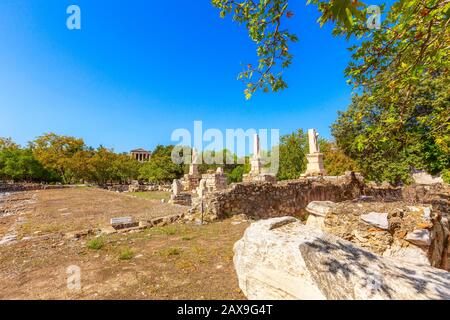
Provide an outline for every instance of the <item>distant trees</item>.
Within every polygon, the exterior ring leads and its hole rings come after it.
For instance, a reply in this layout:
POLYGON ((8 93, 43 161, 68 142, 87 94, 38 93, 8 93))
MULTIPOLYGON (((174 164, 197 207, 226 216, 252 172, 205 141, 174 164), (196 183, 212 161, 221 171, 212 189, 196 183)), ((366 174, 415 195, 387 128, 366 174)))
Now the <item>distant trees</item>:
POLYGON ((45 169, 41 163, 35 159, 30 149, 21 149, 17 147, 12 148, 4 148, 0 150, 0 180, 29 181, 57 181, 58 177, 54 175, 49 171, 45 169))
MULTIPOLYGON (((182 177, 188 170, 189 164, 176 164, 172 160, 173 145, 164 146, 160 144, 153 150, 151 160, 142 164, 126 154, 119 154, 108 148, 101 146, 96 149, 86 146, 82 139, 49 133, 41 136, 29 143, 24 149, 9 138, 0 138, 0 180, 7 181, 51 182, 74 183, 95 183, 99 185, 104 185, 114 183, 127 183, 133 180, 143 180, 154 183, 167 183, 182 177)), ((275 152, 279 152, 279 169, 277 177, 280 180, 297 179, 306 169, 306 155, 309 151, 306 133, 301 129, 282 137, 279 146, 270 151, 262 150, 261 155, 276 156, 275 152)), ((222 167, 228 178, 229 183, 241 182, 244 174, 250 173, 250 156, 244 156, 240 158, 229 150, 225 149, 220 152, 205 150, 202 155, 202 162, 199 166, 199 173, 203 174, 210 170, 216 171, 217 167, 222 167), (206 163, 206 159, 215 159, 222 163, 206 163)), ((340 175, 349 170, 365 172, 366 166, 361 166, 343 153, 335 143, 321 138, 319 141, 324 157, 325 168, 330 175, 340 175)), ((271 164, 265 163, 266 169, 271 164)))
POLYGON ((172 145, 166 146, 158 145, 153 152, 151 159, 147 162, 143 164, 139 170, 139 176, 141 179, 156 183, 169 182, 175 179, 182 177, 184 170, 184 165, 180 164, 175 164, 172 160, 171 156, 174 146, 172 145))
POLYGON ((22 148, 9 138, 0 138, 0 180, 74 183, 85 182, 94 182, 100 185, 111 183, 124 183, 138 178, 141 164, 126 154, 117 154, 112 150, 101 146, 97 149, 87 147, 82 139, 66 136, 60 136, 53 133, 47 133, 30 142, 28 147, 22 148))

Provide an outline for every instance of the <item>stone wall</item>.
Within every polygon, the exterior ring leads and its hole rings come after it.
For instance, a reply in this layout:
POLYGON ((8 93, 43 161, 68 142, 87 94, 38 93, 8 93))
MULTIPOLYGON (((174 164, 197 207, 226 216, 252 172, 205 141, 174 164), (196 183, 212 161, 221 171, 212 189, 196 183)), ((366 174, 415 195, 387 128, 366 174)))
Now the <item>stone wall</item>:
POLYGON ((69 188, 73 186, 61 185, 50 185, 34 183, 6 183, 4 184, 0 183, 0 193, 7 192, 33 191, 34 190, 55 189, 69 188))
POLYGON ((216 172, 213 173, 209 172, 210 173, 203 174, 201 179, 205 181, 205 187, 207 192, 213 192, 215 191, 227 189, 227 177, 225 174, 216 172))
POLYGON ((429 204, 445 218, 450 215, 450 191, 441 185, 431 186, 413 186, 402 188, 397 188, 386 185, 366 185, 363 181, 363 177, 353 173, 347 173, 346 175, 337 177, 307 178, 276 183, 255 182, 234 184, 226 190, 214 192, 206 195, 203 200, 206 215, 212 220, 225 218, 229 216, 243 214, 256 218, 266 218, 286 216, 304 216, 306 206, 312 201, 328 201, 339 202, 356 199, 362 197, 369 197, 379 201, 404 201, 413 204, 418 203, 429 204))
POLYGON ((229 216, 243 214, 256 218, 262 218, 277 217, 289 215, 294 216, 302 216, 305 214, 304 210, 309 202, 317 200, 328 200, 336 202, 357 198, 363 193, 364 185, 360 178, 351 173, 347 175, 333 179, 318 178, 314 179, 305 179, 281 182, 276 184, 260 182, 233 184, 230 189, 206 195, 203 202, 205 207, 206 214, 212 219, 218 218, 221 219, 229 216))
POLYGON ((169 185, 156 185, 136 184, 119 184, 115 185, 111 185, 101 187, 109 191, 118 192, 140 192, 155 191, 159 191, 170 192, 171 190, 171 186, 169 185))

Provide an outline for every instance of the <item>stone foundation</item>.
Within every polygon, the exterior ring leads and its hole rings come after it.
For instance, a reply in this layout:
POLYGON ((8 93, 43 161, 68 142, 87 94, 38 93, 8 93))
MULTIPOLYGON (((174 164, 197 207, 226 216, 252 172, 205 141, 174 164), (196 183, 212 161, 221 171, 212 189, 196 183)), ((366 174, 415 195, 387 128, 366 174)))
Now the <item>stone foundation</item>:
POLYGON ((0 182, 0 193, 7 192, 15 192, 28 191, 41 190, 58 189, 71 188, 75 186, 61 185, 52 185, 33 183, 9 183, 1 184, 0 182))
POLYGON ((425 265, 410 263, 388 257, 381 257, 340 238, 309 227, 291 217, 285 217, 255 222, 246 230, 243 238, 234 245, 234 263, 240 287, 248 299, 253 300, 293 299, 308 300, 322 299, 337 300, 394 300, 413 300, 450 300, 450 273, 425 265))
POLYGON ((356 198, 362 194, 364 189, 364 185, 357 175, 349 174, 348 175, 332 179, 331 181, 321 178, 296 180, 280 182, 276 184, 264 182, 241 183, 235 184, 229 189, 205 195, 204 202, 206 215, 210 215, 212 219, 218 218, 221 219, 229 216, 242 214, 256 218, 266 218, 284 216, 288 215, 295 216, 305 216, 304 208, 312 201, 317 200, 327 200, 338 202, 356 198))
POLYGON ((285 216, 304 216, 306 206, 312 201, 328 201, 339 202, 356 199, 361 197, 372 199, 376 201, 402 201, 412 204, 433 204, 433 209, 446 219, 450 216, 450 188, 442 185, 428 186, 413 186, 402 188, 397 188, 386 185, 366 185, 360 175, 349 172, 345 176, 333 177, 313 177, 275 183, 259 182, 233 184, 229 189, 205 194, 204 199, 204 204, 206 215, 210 215, 214 219, 221 219, 229 216, 243 214, 256 218, 267 218, 285 216))
POLYGON ((192 204, 192 195, 188 193, 179 193, 181 194, 174 195, 172 194, 170 199, 169 202, 169 203, 174 204, 186 206, 191 206, 192 204))
POLYGON ((210 173, 204 174, 202 175, 202 179, 203 181, 204 179, 205 183, 206 192, 214 192, 227 189, 228 184, 227 183, 227 177, 225 174, 216 172, 214 173, 208 172, 210 173))
POLYGON ((201 178, 201 176, 200 175, 196 175, 186 174, 182 182, 183 184, 183 189, 186 191, 191 191, 196 189, 197 188, 198 188, 201 178))
POLYGON ((243 176, 243 182, 263 182, 276 183, 277 181, 277 180, 276 176, 267 174, 260 174, 256 175, 246 174, 244 175, 243 176))

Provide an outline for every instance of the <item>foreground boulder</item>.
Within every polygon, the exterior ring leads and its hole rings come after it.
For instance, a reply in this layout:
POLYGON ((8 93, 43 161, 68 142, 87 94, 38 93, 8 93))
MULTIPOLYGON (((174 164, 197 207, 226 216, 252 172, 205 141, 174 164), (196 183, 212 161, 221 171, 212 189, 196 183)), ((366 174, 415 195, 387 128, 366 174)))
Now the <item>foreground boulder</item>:
POLYGON ((234 262, 240 287, 248 299, 392 299, 450 299, 450 273, 425 265, 415 264, 376 255, 335 236, 316 230, 304 225, 297 219, 290 217, 284 217, 255 222, 246 231, 242 239, 234 245, 234 262))

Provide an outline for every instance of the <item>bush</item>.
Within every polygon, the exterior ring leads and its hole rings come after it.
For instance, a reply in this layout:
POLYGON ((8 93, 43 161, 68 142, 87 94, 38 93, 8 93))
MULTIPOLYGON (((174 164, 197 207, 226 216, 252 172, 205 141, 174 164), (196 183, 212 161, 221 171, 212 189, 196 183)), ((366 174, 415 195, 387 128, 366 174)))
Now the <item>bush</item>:
POLYGON ((95 238, 91 240, 87 243, 87 247, 90 249, 95 250, 99 250, 103 248, 104 244, 104 239, 100 237, 99 238, 95 238))
POLYGON ((120 252, 119 256, 119 260, 130 260, 132 259, 134 255, 133 251, 129 248, 125 248, 120 252))

